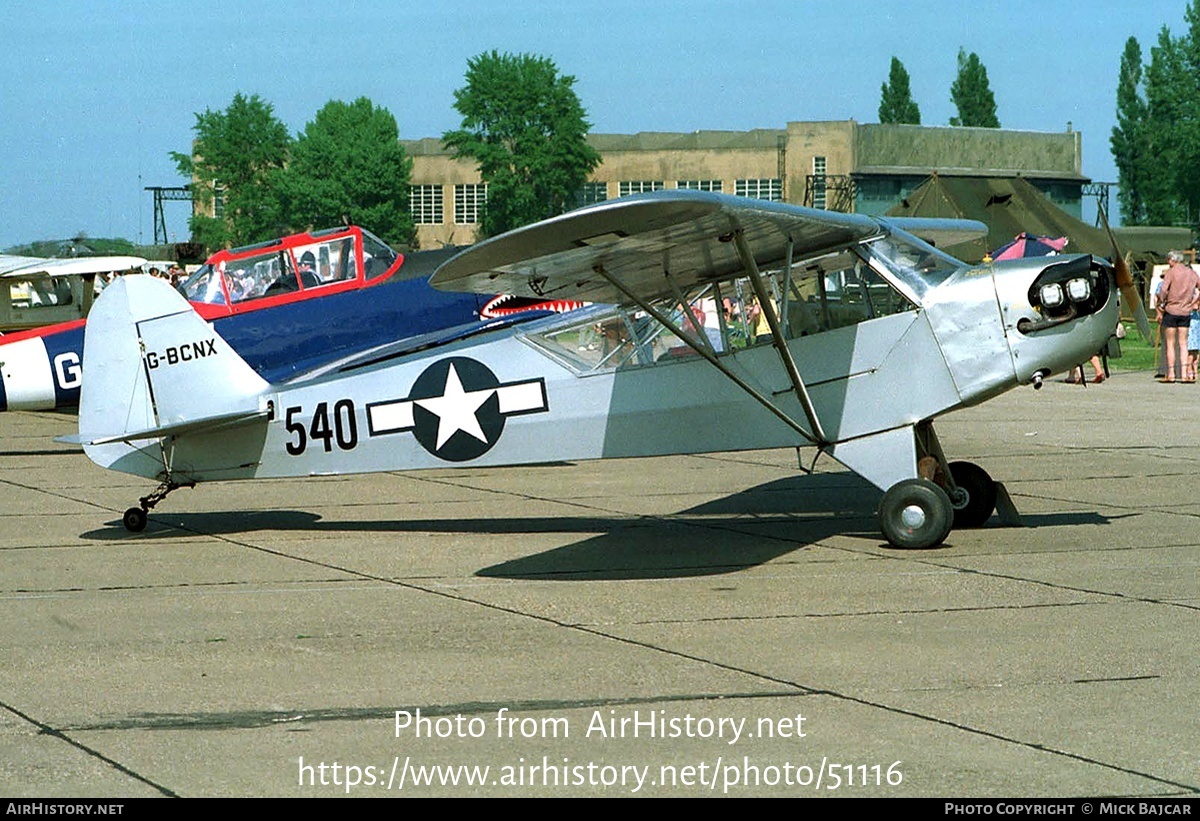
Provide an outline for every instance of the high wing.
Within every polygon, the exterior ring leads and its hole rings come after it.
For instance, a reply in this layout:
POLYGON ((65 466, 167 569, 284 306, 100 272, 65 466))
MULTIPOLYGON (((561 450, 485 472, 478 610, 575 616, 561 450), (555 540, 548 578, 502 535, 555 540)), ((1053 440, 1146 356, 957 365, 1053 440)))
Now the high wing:
MULTIPOLYGON (((705 192, 674 190, 623 198, 584 208, 480 243, 454 257, 439 269, 430 282, 441 289, 628 304, 630 292, 647 302, 670 296, 698 284, 741 276, 747 267, 736 238, 741 235, 760 268, 784 263, 789 258, 797 261, 846 247, 884 233, 886 223, 867 217, 705 192)), ((953 242, 987 233, 985 225, 975 221, 907 219, 900 228, 930 241, 953 242)))
POLYGON ((68 258, 52 258, 44 259, 30 258, 18 267, 0 267, 0 277, 9 278, 26 278, 34 276, 77 276, 115 271, 126 271, 135 268, 139 269, 148 261, 142 257, 122 255, 111 256, 68 258))
POLYGON ((0 254, 0 276, 14 270, 36 264, 45 261, 44 258, 25 256, 0 254))

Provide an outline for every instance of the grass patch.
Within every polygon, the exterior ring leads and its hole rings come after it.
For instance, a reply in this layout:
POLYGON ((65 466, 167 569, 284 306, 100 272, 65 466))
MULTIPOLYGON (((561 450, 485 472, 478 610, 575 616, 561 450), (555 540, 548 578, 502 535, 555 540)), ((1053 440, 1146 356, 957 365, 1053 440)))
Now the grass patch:
MULTIPOLYGON (((1143 340, 1134 323, 1130 322, 1122 322, 1126 329, 1126 337, 1120 341, 1122 355, 1119 359, 1109 359, 1109 366, 1111 370, 1155 370, 1156 353, 1153 340, 1148 342, 1143 340)), ((1157 323, 1150 321, 1152 334, 1157 335, 1158 331, 1157 323)))

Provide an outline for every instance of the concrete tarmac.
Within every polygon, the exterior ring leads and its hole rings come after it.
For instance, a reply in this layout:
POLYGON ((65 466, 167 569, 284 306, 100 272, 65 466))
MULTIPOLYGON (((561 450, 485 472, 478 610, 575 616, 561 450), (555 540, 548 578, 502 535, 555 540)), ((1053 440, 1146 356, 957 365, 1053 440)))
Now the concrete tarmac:
POLYGON ((0 413, 0 795, 7 797, 537 795, 935 796, 940 797, 1195 796, 1200 793, 1198 476, 1200 438, 1188 432, 1200 406, 1200 386, 1158 385, 1145 373, 1120 373, 1103 385, 1024 388, 937 422, 948 458, 973 460, 1007 485, 1025 525, 954 532, 940 549, 901 552, 886 545, 874 521, 879 492, 824 457, 811 477, 798 474, 793 450, 217 485, 177 491, 154 511, 144 534, 126 534, 119 515, 153 486, 91 465, 78 449, 51 441, 75 428, 69 414, 0 413))

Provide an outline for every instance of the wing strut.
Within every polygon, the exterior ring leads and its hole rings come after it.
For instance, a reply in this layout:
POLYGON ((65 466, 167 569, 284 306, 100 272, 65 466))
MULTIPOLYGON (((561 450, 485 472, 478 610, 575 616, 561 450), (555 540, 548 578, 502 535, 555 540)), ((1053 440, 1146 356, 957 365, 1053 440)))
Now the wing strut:
MULTIPOLYGON (((810 397, 786 342, 773 304, 770 298, 752 253, 741 229, 735 229, 734 239, 738 253, 759 301, 760 308, 767 319, 773 342, 815 436, 814 442, 821 445, 827 444, 828 440, 818 418, 810 397)), ((791 248, 789 242, 789 258, 791 248)))
POLYGON ((787 247, 785 273, 782 298, 782 305, 780 313, 781 324, 785 338, 789 332, 789 300, 792 284, 794 249, 794 240, 789 236, 787 247))
POLYGON ((693 328, 697 329, 696 337, 715 357, 715 351, 706 333, 703 332, 703 323, 698 321, 692 306, 684 296, 675 279, 668 270, 664 269, 664 274, 671 286, 682 309, 685 313, 693 328))
MULTIPOLYGON (((601 265, 594 265, 593 270, 665 328, 671 331, 690 348, 716 368, 774 415, 806 439, 816 445, 825 445, 823 438, 819 439, 799 424, 764 395, 727 367, 716 355, 681 328, 649 302, 633 292, 601 265)), ((699 335, 703 335, 702 329, 699 335)))

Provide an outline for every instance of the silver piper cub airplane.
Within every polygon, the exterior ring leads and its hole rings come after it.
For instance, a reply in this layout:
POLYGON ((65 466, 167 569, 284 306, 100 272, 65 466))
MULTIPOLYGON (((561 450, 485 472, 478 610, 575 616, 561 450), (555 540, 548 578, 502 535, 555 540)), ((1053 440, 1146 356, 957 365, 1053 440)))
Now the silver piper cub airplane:
POLYGON ((1071 368, 1102 348, 1118 321, 1118 298, 1110 264, 1086 255, 974 265, 956 261, 916 235, 948 245, 983 233, 980 222, 876 219, 701 192, 669 191, 601 203, 487 240, 446 262, 432 278, 437 288, 602 303, 586 310, 494 330, 453 328, 375 349, 278 384, 265 383, 175 291, 152 279, 126 276, 105 290, 89 318, 78 439, 95 463, 162 483, 123 517, 129 531, 143 530, 150 510, 176 487, 208 481, 645 456, 813 445, 884 491, 877 518, 887 540, 897 547, 924 548, 942 543, 952 527, 980 526, 995 510, 998 485, 976 464, 946 461, 933 428, 933 418, 1071 368))

